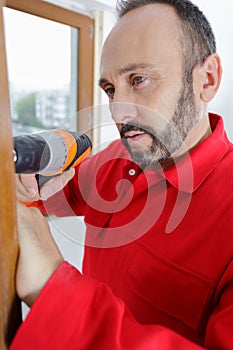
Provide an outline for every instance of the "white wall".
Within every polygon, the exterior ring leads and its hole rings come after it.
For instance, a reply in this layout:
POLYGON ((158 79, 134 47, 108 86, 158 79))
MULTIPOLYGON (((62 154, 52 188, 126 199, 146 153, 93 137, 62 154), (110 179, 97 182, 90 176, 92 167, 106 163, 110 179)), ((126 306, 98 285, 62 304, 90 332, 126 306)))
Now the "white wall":
POLYGON ((207 17, 213 28, 216 37, 217 45, 217 50, 222 59, 223 69, 223 77, 219 92, 211 104, 209 109, 223 115, 227 132, 229 137, 233 142, 233 106, 232 102, 233 96, 233 73, 232 62, 233 46, 232 42, 233 34, 233 4, 232 0, 221 0, 221 3, 217 0, 195 0, 194 3, 197 4, 207 17))

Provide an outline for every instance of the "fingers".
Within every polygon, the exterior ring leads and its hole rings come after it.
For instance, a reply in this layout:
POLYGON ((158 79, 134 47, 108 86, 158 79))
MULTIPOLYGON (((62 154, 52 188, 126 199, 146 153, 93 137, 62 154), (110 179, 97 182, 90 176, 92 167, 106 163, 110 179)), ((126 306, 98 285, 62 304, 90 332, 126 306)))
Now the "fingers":
POLYGON ((34 174, 16 174, 16 187, 17 197, 20 201, 25 202, 31 202, 39 200, 39 199, 46 200, 53 195, 61 190, 71 180, 75 173, 75 171, 73 168, 65 172, 58 176, 56 176, 44 184, 39 192, 37 181, 34 174))
POLYGON ((54 177, 43 185, 40 191, 40 195, 42 200, 46 200, 47 199, 51 196, 58 192, 65 187, 66 184, 72 179, 75 174, 75 171, 72 167, 70 170, 63 173, 59 176, 54 177))
POLYGON ((20 201, 27 202, 32 202, 38 200, 40 197, 37 182, 34 174, 16 174, 16 193, 17 197, 20 201))

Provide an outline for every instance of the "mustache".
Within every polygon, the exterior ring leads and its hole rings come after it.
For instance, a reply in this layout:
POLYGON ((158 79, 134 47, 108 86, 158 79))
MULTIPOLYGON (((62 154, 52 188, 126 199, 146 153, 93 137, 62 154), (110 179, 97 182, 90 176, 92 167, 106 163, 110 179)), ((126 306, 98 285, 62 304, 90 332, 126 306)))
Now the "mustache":
POLYGON ((121 138, 124 138, 126 133, 130 131, 142 131, 147 133, 150 134, 153 139, 156 137, 155 132, 153 129, 147 126, 135 123, 126 123, 128 124, 123 124, 121 125, 120 134, 121 138))

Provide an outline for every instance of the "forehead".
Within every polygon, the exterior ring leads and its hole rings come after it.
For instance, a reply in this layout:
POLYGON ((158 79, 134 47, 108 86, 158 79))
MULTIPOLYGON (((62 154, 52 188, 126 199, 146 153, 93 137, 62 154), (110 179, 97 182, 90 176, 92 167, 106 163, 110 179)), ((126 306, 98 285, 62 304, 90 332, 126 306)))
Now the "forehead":
POLYGON ((101 60, 101 75, 110 70, 120 69, 132 63, 143 63, 159 65, 168 65, 181 58, 180 31, 181 30, 180 21, 175 11, 171 6, 164 4, 150 4, 131 11, 122 17, 112 30, 105 43, 103 48, 101 60))

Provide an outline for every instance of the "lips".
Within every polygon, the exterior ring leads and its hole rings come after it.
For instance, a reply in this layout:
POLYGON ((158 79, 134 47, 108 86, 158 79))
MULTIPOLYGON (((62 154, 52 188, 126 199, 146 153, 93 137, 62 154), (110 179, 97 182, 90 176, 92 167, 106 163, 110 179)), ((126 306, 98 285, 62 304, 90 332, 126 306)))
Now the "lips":
POLYGON ((134 138, 144 134, 146 133, 143 131, 137 130, 135 131, 129 131, 124 134, 124 137, 127 138, 134 138))
POLYGON ((143 138, 148 133, 145 128, 144 128, 141 126, 133 124, 130 124, 126 123, 128 124, 123 124, 121 125, 120 134, 121 138, 127 140, 128 142, 133 141, 141 142, 141 138, 143 138))

